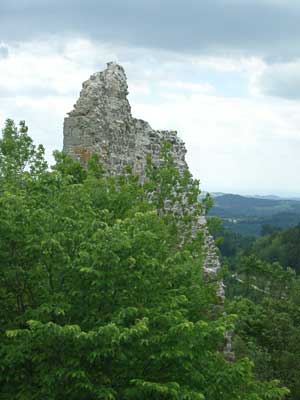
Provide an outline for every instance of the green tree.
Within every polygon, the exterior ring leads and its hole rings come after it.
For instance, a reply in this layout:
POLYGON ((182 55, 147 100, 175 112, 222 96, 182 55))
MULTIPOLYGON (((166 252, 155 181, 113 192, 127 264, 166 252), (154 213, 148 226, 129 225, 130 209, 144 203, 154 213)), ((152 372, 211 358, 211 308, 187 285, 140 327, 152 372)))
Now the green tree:
POLYGON ((298 272, 300 269, 300 225, 294 227, 279 231, 278 230, 271 234, 258 239, 254 246, 253 251, 261 258, 267 261, 272 262, 276 261, 280 263, 283 267, 290 267, 294 268, 298 272))
POLYGON ((291 390, 290 399, 297 400, 300 395, 300 376, 298 367, 300 359, 300 281, 293 269, 285 269, 278 263, 268 263, 252 255, 247 257, 238 258, 234 274, 230 273, 226 280, 228 289, 227 294, 227 311, 239 315, 235 326, 234 347, 237 358, 248 356, 255 362, 255 372, 258 378, 263 380, 278 379, 291 390))
POLYGON ((201 256, 202 236, 189 233, 191 223, 201 210, 198 200, 198 183, 193 181, 190 176, 177 173, 166 151, 161 169, 156 170, 149 164, 148 181, 142 186, 137 178, 128 173, 118 177, 107 177, 95 156, 85 170, 65 154, 55 153, 57 162, 51 172, 47 169, 40 147, 35 148, 24 130, 24 123, 18 131, 11 121, 7 121, 0 144, 0 174, 4 190, 0 191, 0 255, 1 259, 0 280, 0 399, 67 399, 71 400, 110 399, 261 400, 282 399, 288 391, 275 382, 260 382, 253 377, 252 364, 247 358, 230 363, 225 360, 222 352, 225 331, 232 327, 233 316, 215 315, 215 288, 203 281, 201 256), (174 214, 174 204, 180 212, 174 214), (195 210, 191 215, 186 209, 195 210))

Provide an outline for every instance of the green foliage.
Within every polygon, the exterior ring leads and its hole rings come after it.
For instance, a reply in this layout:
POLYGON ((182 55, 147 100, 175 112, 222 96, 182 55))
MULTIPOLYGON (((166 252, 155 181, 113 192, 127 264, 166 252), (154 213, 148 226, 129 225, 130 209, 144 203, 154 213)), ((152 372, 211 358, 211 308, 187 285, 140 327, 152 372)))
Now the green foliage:
MULTIPOLYGON (((295 400, 300 399, 300 376, 299 372, 300 354, 299 348, 300 338, 300 281, 298 276, 300 264, 300 227, 298 226, 283 230, 277 228, 272 225, 263 225, 262 237, 256 239, 238 234, 222 226, 217 222, 215 217, 211 217, 210 229, 215 238, 221 252, 223 261, 227 266, 223 271, 226 286, 227 312, 237 314, 234 338, 234 348, 237 358, 247 356, 255 362, 255 373, 258 379, 267 380, 278 379, 292 391, 288 398, 295 400)), ((248 206, 265 202, 265 200, 254 201, 247 199, 248 206)))
POLYGON ((36 148, 32 140, 27 134, 28 129, 24 121, 21 121, 18 129, 12 120, 8 119, 2 132, 2 138, 0 142, 0 182, 3 184, 12 179, 25 178, 26 176, 25 171, 31 174, 31 177, 35 177, 46 169, 47 165, 44 159, 44 148, 40 145, 36 148))
POLYGON ((233 269, 237 258, 241 252, 248 254, 256 238, 249 236, 245 236, 235 232, 225 227, 222 223, 221 219, 214 217, 208 217, 208 225, 210 232, 213 236, 217 245, 220 250, 225 263, 229 263, 233 269))
POLYGON ((227 311, 238 315, 235 328, 234 345, 235 353, 238 358, 248 356, 255 362, 255 372, 258 378, 264 380, 278 379, 291 390, 290 399, 297 400, 300 395, 300 376, 298 367, 300 359, 300 280, 292 269, 285 269, 278 263, 269 263, 260 259, 253 255, 238 257, 235 261, 235 271, 229 270, 226 277, 227 293, 227 311))
POLYGON ((79 161, 74 161, 70 156, 65 153, 57 151, 54 151, 55 164, 52 168, 53 170, 58 172, 65 178, 69 178, 70 182, 75 184, 77 183, 81 183, 85 180, 87 173, 82 167, 79 161))
POLYGON ((191 224, 203 209, 198 201, 199 185, 187 174, 182 176, 178 174, 165 148, 163 165, 158 170, 148 163, 148 181, 143 185, 129 173, 119 177, 106 177, 96 157, 89 161, 87 171, 65 154, 55 152, 56 165, 48 172, 40 147, 35 148, 23 124, 18 131, 12 122, 8 120, 0 144, 0 175, 3 188, 0 193, 0 399, 67 399, 73 400, 111 399, 251 400, 282 399, 287 392, 278 382, 262 382, 254 379, 252 363, 246 358, 230 363, 225 360, 222 352, 225 331, 232 328, 233 317, 216 314, 215 286, 203 282, 201 252, 202 240, 201 235, 194 237, 190 231, 191 224))
POLYGON ((261 258, 267 261, 271 262, 278 261, 282 266, 287 267, 291 267, 298 272, 300 271, 300 225, 284 230, 280 231, 276 231, 269 235, 261 238, 256 242, 253 251, 261 258))
POLYGON ((281 230, 281 229, 273 225, 267 224, 263 224, 261 228, 261 236, 265 236, 270 235, 276 233, 281 230))

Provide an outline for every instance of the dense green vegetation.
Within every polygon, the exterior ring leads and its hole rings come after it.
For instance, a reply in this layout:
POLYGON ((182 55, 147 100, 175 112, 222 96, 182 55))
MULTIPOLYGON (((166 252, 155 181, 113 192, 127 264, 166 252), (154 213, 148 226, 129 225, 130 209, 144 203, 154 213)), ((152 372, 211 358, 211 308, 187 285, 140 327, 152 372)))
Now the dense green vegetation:
POLYGON ((259 198, 254 198, 231 194, 223 194, 214 198, 215 204, 210 211, 210 215, 218 217, 223 220, 224 226, 237 233, 248 236, 259 236, 263 225, 271 225, 280 228, 285 228, 294 226, 300 222, 300 200, 287 200, 259 198))
POLYGON ((272 262, 278 261, 283 267, 292 267, 298 274, 300 271, 300 225, 284 230, 275 230, 269 235, 265 235, 257 240, 254 245, 253 252, 260 258, 267 261, 272 262))
POLYGON ((295 400, 300 399, 300 373, 299 369, 300 357, 300 277, 298 276, 300 259, 300 227, 298 226, 284 230, 279 230, 271 226, 264 226, 262 232, 265 235, 257 239, 240 235, 225 228, 212 219, 210 225, 223 256, 223 263, 227 265, 227 270, 224 275, 227 300, 226 308, 228 313, 234 312, 239 316, 235 325, 234 346, 235 353, 237 358, 247 356, 254 360, 256 376, 262 379, 278 379, 291 390, 289 398, 295 400))
MULTIPOLYGON (((187 174, 181 178, 174 167, 167 148, 164 152, 164 165, 156 170, 148 160, 148 181, 142 186, 128 170, 120 177, 106 177, 96 157, 92 157, 85 168, 62 153, 55 152, 56 163, 50 172, 45 161, 43 148, 34 146, 23 122, 18 129, 10 119, 4 128, 0 148, 0 398, 24 400, 57 399, 83 400, 102 399, 259 400, 282 399, 288 391, 268 377, 266 381, 254 378, 252 362, 246 356, 230 363, 223 356, 224 333, 231 328, 235 318, 231 315, 224 316, 216 298, 214 285, 203 281, 201 257, 202 236, 192 237, 191 220, 197 217, 202 208, 197 199, 199 194, 198 183, 187 174), (182 209, 178 214, 168 212, 169 206, 175 203, 182 209), (194 214, 186 212, 190 205, 194 205, 194 214), (188 196, 183 195, 188 188, 188 196)), ((232 313, 241 308, 239 303, 232 313)))

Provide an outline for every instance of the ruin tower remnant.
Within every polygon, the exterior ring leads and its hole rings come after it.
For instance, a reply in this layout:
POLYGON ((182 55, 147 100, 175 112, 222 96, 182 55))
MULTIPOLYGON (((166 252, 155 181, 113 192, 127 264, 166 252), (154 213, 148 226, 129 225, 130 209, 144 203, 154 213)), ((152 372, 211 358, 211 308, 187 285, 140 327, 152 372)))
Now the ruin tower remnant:
MULTIPOLYGON (((147 122, 132 117, 130 105, 127 98, 128 88, 126 76, 123 67, 110 61, 104 71, 95 73, 83 84, 80 96, 73 109, 64 120, 64 151, 84 163, 88 160, 91 154, 95 153, 99 155, 101 162, 108 173, 113 175, 121 174, 126 166, 131 166, 134 173, 140 176, 142 181, 144 177, 147 155, 151 155, 153 163, 159 166, 161 162, 161 152, 163 144, 167 141, 172 144, 172 155, 176 166, 181 173, 188 168, 185 158, 186 150, 184 142, 178 137, 176 131, 153 130, 147 122)), ((210 277, 217 281, 217 274, 220 268, 220 263, 215 243, 207 228, 205 216, 200 216, 193 230, 202 230, 204 234, 204 272, 210 277)), ((218 294, 220 298, 224 298, 223 282, 218 279, 218 294)))
POLYGON ((74 158, 84 161, 92 153, 97 153, 106 170, 113 174, 123 173, 124 167, 129 165, 133 168, 133 172, 143 177, 147 153, 151 155, 155 164, 159 163, 162 142, 167 141, 172 143, 173 154, 177 167, 181 170, 187 168, 185 157, 186 150, 183 141, 178 138, 176 131, 163 131, 153 130, 147 122, 132 117, 130 105, 127 98, 128 92, 127 80, 124 70, 120 65, 110 62, 104 71, 93 74, 83 85, 80 96, 73 109, 65 119, 64 126, 64 150, 74 158))

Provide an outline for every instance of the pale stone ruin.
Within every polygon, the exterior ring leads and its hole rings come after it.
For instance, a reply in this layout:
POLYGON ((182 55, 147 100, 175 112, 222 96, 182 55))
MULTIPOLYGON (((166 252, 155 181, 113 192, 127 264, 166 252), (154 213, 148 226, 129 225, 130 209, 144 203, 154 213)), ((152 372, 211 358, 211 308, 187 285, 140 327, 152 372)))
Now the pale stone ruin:
MULTIPOLYGON (((125 166, 131 166, 134 173, 139 175, 143 181, 147 155, 150 154, 155 165, 159 165, 162 145, 166 140, 172 144, 172 153, 175 164, 181 172, 188 168, 185 158, 186 151, 185 144, 177 135, 177 131, 165 131, 153 130, 147 122, 132 117, 130 105, 127 98, 128 89, 126 76, 124 70, 120 65, 110 62, 104 71, 93 74, 83 85, 79 98, 73 109, 65 119, 64 124, 64 151, 83 162, 87 161, 92 153, 97 153, 106 170, 111 174, 118 174, 123 172, 125 166)), ((224 297, 224 291, 223 282, 217 276, 221 266, 219 261, 218 252, 213 239, 207 229, 205 216, 201 216, 193 228, 204 232, 204 271, 208 278, 218 282, 218 296, 223 303, 224 297)))

